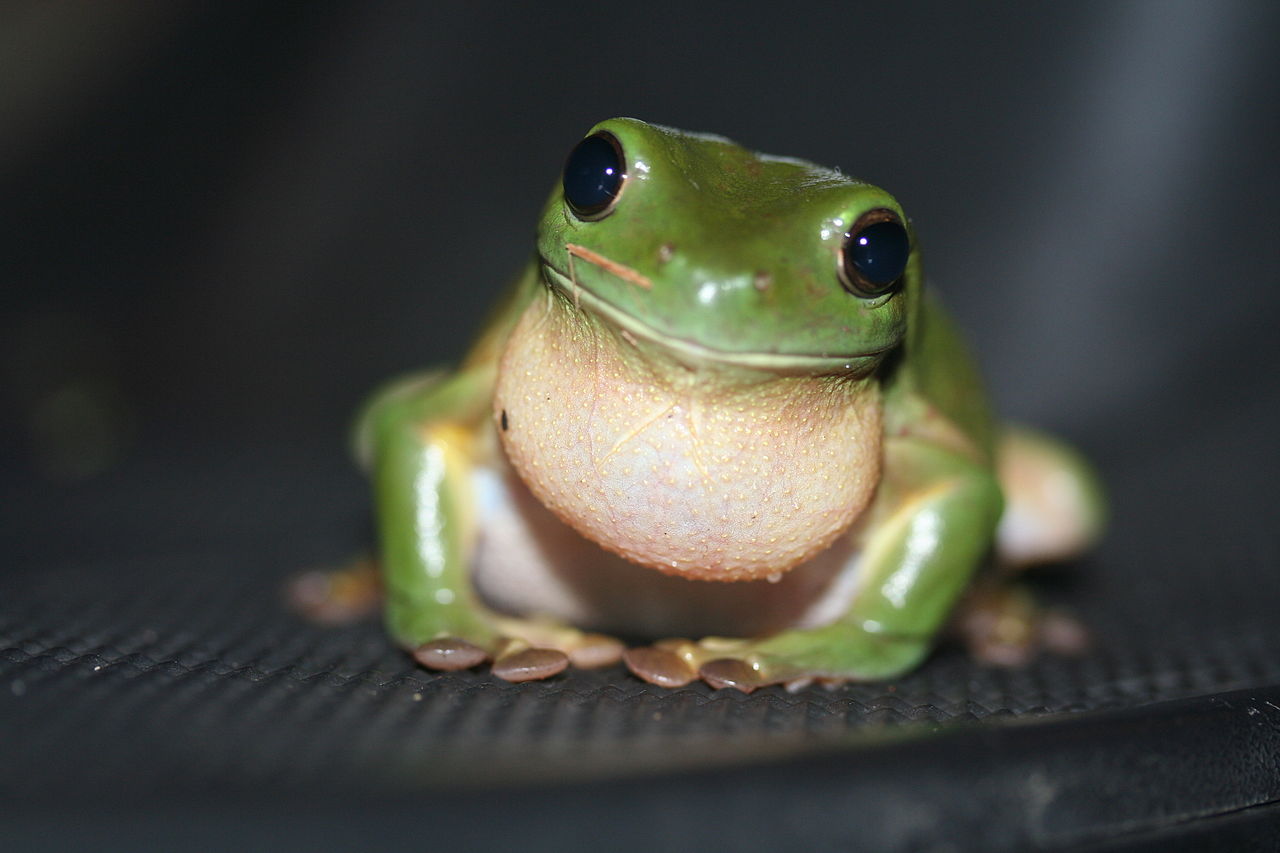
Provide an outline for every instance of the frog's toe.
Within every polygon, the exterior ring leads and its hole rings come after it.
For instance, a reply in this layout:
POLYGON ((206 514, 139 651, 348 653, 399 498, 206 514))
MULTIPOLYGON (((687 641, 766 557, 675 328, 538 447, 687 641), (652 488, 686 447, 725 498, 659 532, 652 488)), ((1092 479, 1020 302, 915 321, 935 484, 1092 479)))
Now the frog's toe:
POLYGON ((492 671, 495 676, 510 682, 521 682, 545 679, 558 674, 566 669, 570 662, 569 656, 558 649, 532 647, 500 655, 493 664, 492 671))
POLYGON ((844 676, 825 676, 777 663, 771 667, 731 658, 723 658, 707 662, 701 666, 699 674, 706 683, 715 689, 734 688, 747 694, 763 686, 780 685, 789 693, 797 693, 817 684, 831 691, 859 678, 844 676))
POLYGON ((493 624, 504 641, 500 641, 497 658, 502 659, 515 652, 528 648, 553 650, 566 657, 569 663, 578 668, 589 669, 611 665, 620 661, 626 648, 623 642, 613 637, 602 634, 585 632, 550 618, 521 618, 504 616, 495 618, 493 624))
POLYGON ((697 671, 682 657, 672 650, 655 646, 626 649, 622 659, 633 674, 647 682, 666 688, 675 688, 685 686, 698 677, 697 671))
POLYGON ((580 636, 564 650, 573 666, 585 669, 598 668, 614 664, 622 660, 626 649, 625 644, 615 638, 606 635, 585 633, 580 636))
POLYGON ((429 669, 447 671, 455 671, 472 668, 489 659, 489 653, 481 647, 456 637, 443 637, 423 644, 414 649, 412 653, 415 660, 429 669))
POLYGON ((930 645, 927 639, 873 635, 841 624, 821 629, 791 631, 757 640, 704 639, 692 654, 701 661, 700 673, 706 682, 716 688, 732 687, 747 692, 768 685, 781 685, 792 693, 815 683, 832 688, 851 682, 875 681, 894 677, 915 667, 927 655, 930 645))
POLYGON ((974 589, 963 603, 957 615, 955 627, 973 658, 984 664, 1006 667, 1024 666, 1044 651, 1067 655, 1080 654, 1089 647, 1089 635, 1087 629, 1075 619, 1063 613, 1043 609, 1026 590, 1018 586, 982 586, 974 589))
POLYGON ((338 569, 317 569, 304 572, 289 579, 285 587, 285 598, 291 608, 313 623, 328 626, 339 626, 359 621, 374 614, 381 602, 382 592, 376 562, 367 558, 359 558, 338 569))
POLYGON ((1088 628, 1076 618, 1060 611, 1048 610, 1043 616, 1040 627, 1041 640, 1047 650, 1058 654, 1067 655, 1081 655, 1089 649, 1092 642, 1092 638, 1088 628))
POLYGON ((735 688, 747 694, 760 687, 784 681, 797 675, 794 671, 778 668, 771 670, 760 665, 756 655, 747 655, 747 645, 741 655, 735 649, 744 641, 730 641, 719 638, 710 638, 699 644, 685 640, 665 640, 654 646, 628 649, 624 655, 624 661, 632 673, 649 683, 668 688, 682 687, 699 678, 715 689, 735 688))
POLYGON ((771 682, 759 669, 746 661, 734 658, 721 658, 705 662, 699 669, 699 675, 707 684, 716 689, 735 688, 747 694, 771 682))

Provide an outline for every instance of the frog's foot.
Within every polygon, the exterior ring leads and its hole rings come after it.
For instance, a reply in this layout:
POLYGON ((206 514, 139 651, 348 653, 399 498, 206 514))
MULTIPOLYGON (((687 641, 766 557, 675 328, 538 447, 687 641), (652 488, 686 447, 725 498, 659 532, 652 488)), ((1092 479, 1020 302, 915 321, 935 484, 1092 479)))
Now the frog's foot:
POLYGON ((1088 548, 1099 538, 1105 522, 1105 498, 1099 481, 1087 462, 1075 451, 1052 438, 1024 428, 1009 427, 1001 436, 997 454, 1000 484, 1005 498, 1004 511, 998 526, 996 554, 999 563, 1006 569, 1020 569, 1035 564, 1058 562, 1072 558, 1088 548))
POLYGON ((974 659, 987 664, 1010 667, 1025 665, 1043 650, 1066 655, 1080 654, 1090 645, 1087 629, 1073 618, 1061 612, 1041 608, 1027 590, 1012 584, 986 584, 974 588, 959 607, 953 625, 974 659))
POLYGON ((466 631, 467 638, 446 634, 412 649, 414 659, 428 669, 447 671, 467 670, 490 661, 492 674, 506 681, 519 682, 545 679, 563 672, 570 664, 579 668, 595 668, 614 664, 622 658, 625 647, 621 641, 601 634, 587 633, 549 620, 494 617, 482 628, 466 631))
POLYGON ((931 645, 924 639, 876 635, 848 625, 836 624, 825 628, 789 631, 763 639, 740 639, 709 637, 697 642, 680 639, 663 640, 653 646, 628 650, 623 658, 632 673, 649 682, 663 687, 679 687, 700 678, 715 689, 732 687, 748 693, 762 686, 781 684, 794 691, 816 681, 831 686, 850 681, 870 681, 891 678, 916 666, 927 654, 931 645))
POLYGON ((339 569, 317 569, 304 572, 289 579, 285 586, 285 598, 290 608, 312 622, 330 626, 345 625, 372 616, 382 602, 382 587, 378 565, 374 559, 366 556, 355 559, 339 569))

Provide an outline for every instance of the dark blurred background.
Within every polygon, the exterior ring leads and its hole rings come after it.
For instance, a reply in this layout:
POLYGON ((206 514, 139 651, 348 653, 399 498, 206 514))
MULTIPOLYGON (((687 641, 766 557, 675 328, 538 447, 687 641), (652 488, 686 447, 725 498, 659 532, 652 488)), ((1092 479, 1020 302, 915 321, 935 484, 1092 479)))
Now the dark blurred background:
MULTIPOLYGON (((534 218, 568 148, 597 119, 618 114, 727 135, 758 149, 827 163, 892 189, 917 221, 932 279, 971 335, 1003 412, 1068 434, 1105 459, 1229 440, 1214 424, 1276 402, 1280 273, 1278 7, 1272 3, 1039 4, 1030 8, 952 4, 411 4, 97 3, 10 3, 0 13, 0 228, 6 539, 29 561, 91 554, 108 534, 121 549, 179 545, 194 537, 271 536, 278 515, 309 504, 301 528, 346 516, 361 498, 285 486, 344 471, 344 428, 365 392, 390 374, 455 359, 493 296, 529 256, 534 218), (80 494, 90 503, 77 518, 59 517, 58 506, 80 494)), ((1275 466, 1271 444, 1239 447, 1242 472, 1275 466)), ((1214 503, 1232 499, 1226 470, 1214 503)))
POLYGON ((970 334, 1002 413, 1065 434, 1096 459, 1111 487, 1114 522, 1104 549, 1085 566, 1085 606, 1095 623, 1136 626, 1230 649, 1233 625, 1269 625, 1280 594, 1280 539, 1275 530, 1280 419, 1280 3, 1212 2, 1009 4, 918 3, 342 4, 15 2, 0 7, 0 594, 8 578, 77 566, 109 578, 117 561, 200 553, 226 571, 269 564, 280 574, 342 557, 368 542, 364 485, 346 457, 346 426, 364 394, 389 375, 456 359, 496 293, 529 257, 535 216, 569 148, 596 120, 616 114, 726 135, 752 147, 836 166, 892 190, 916 221, 931 279, 970 334))

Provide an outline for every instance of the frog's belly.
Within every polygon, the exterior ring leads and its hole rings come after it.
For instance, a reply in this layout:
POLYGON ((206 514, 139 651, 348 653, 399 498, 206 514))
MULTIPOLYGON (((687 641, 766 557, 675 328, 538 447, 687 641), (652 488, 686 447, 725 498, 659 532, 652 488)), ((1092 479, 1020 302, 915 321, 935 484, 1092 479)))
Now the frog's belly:
POLYGON ((583 538, 546 509, 510 469, 477 468, 473 477, 480 533, 472 575, 477 591, 489 605, 511 614, 552 616, 582 628, 636 637, 727 635, 752 637, 794 626, 813 626, 833 621, 846 611, 856 592, 858 560, 852 534, 843 535, 828 549, 782 576, 776 584, 766 580, 729 583, 691 580, 664 574, 629 562, 583 538))

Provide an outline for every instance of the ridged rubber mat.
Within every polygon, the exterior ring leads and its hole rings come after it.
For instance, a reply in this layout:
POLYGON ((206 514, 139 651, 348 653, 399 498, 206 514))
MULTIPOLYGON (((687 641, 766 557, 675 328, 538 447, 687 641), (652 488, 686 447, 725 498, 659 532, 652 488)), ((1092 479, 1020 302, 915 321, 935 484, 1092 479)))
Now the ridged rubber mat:
POLYGON ((1041 601, 1071 610, 1093 632, 1093 646, 1078 658, 1044 655, 1020 670, 982 666, 945 644, 919 670, 890 683, 742 693, 696 685, 669 691, 642 683, 618 667, 512 686, 481 672, 430 675, 393 647, 375 620, 333 629, 309 624, 283 603, 285 581, 318 557, 339 562, 361 542, 362 485, 344 465, 317 465, 306 447, 212 456, 193 472, 187 448, 151 455, 103 482, 71 490, 36 485, 8 489, 5 534, 13 552, 0 580, 0 803, 18 804, 0 830, 16 828, 17 849, 109 848, 135 850, 157 825, 171 831, 154 849, 352 849, 381 827, 409 840, 451 840, 473 849, 558 850, 607 835, 612 849, 668 848, 693 839, 732 838, 732 849, 850 849, 849 839, 876 838, 878 850, 1173 849, 1172 841, 1224 836, 1280 838, 1280 636, 1277 537, 1262 518, 1275 503, 1274 472, 1231 448, 1268 446, 1274 415, 1223 419, 1206 410, 1194 453, 1183 442, 1114 445, 1100 460, 1114 506, 1111 532, 1096 552, 1070 566, 1027 578, 1041 601), (1119 834, 1130 846, 1085 846, 1119 834))
POLYGON ((507 782, 685 767, 799 751, 906 722, 939 723, 1129 707, 1160 700, 1280 683, 1280 625, 1247 620, 1210 638, 1127 631, 1117 625, 1099 625, 1093 650, 1077 658, 1044 656, 1027 668, 1009 670, 975 665, 959 650, 944 646, 920 671, 890 683, 809 688, 793 694, 773 687, 749 695, 697 685, 670 691, 642 683, 620 668, 569 672, 546 682, 512 685, 482 673, 429 674, 393 648, 375 622, 330 629, 306 623, 284 606, 280 568, 233 558, 204 556, 10 576, 0 608, 0 717, 8 734, 0 754, 0 792, 12 794, 109 785, 125 777, 134 791, 275 786, 344 791, 447 785, 458 779, 507 782))

